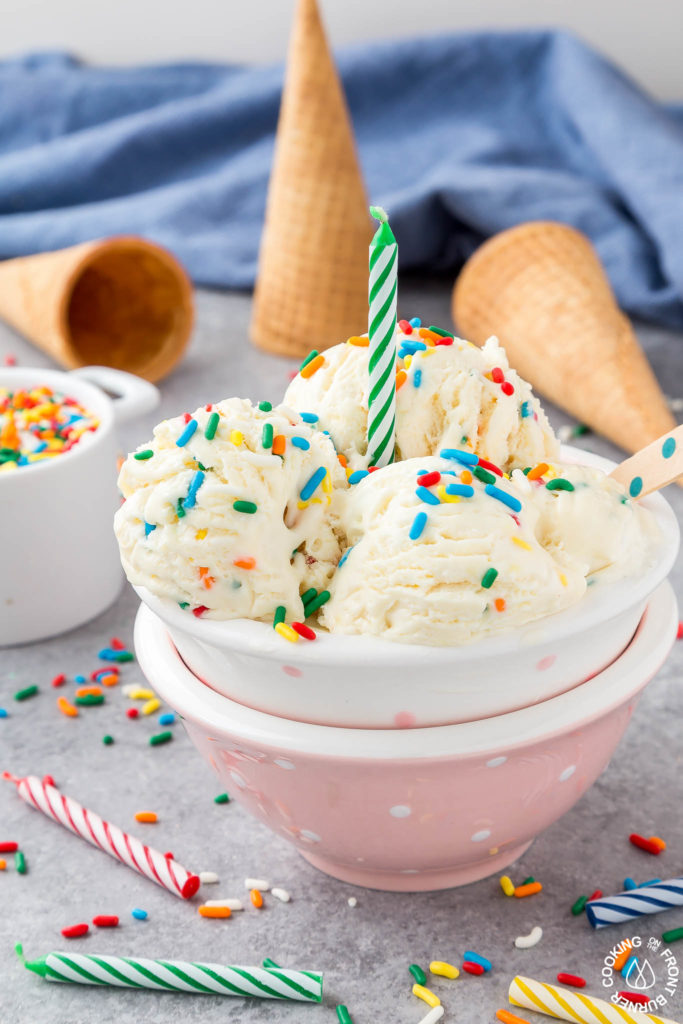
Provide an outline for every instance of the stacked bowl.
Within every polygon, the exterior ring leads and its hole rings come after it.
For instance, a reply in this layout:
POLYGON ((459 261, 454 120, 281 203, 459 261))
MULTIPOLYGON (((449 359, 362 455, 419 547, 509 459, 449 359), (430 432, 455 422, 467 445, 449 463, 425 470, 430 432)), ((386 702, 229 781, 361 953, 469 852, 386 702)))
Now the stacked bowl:
MULTIPOLYGON (((519 630, 458 649, 399 644, 368 637, 319 634, 316 643, 288 645, 266 623, 240 620, 221 622, 192 618, 172 603, 139 589, 143 603, 136 624, 136 648, 141 666, 156 693, 180 714, 191 739, 237 800, 276 833, 292 841, 310 863, 337 878, 360 885, 399 891, 438 889, 467 883, 501 870, 522 854, 536 835, 572 807, 604 770, 625 730, 641 692, 665 660, 677 633, 677 605, 666 577, 677 554, 679 534, 675 516, 660 494, 643 499, 656 517, 661 537, 653 564, 635 583, 620 581, 591 589, 578 605, 519 630)), ((581 461, 609 469, 610 463, 581 453, 581 461)))

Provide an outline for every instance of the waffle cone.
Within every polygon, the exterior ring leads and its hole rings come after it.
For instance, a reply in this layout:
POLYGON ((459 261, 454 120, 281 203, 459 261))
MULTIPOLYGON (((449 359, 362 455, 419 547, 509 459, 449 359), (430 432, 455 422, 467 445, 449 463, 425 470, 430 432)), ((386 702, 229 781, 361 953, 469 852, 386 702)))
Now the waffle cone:
POLYGON ((139 237, 123 236, 80 244, 66 249, 0 262, 0 316, 67 369, 94 363, 126 370, 153 381, 164 376, 177 364, 187 346, 193 322, 192 286, 182 266, 168 251, 139 237))
POLYGON ((455 285, 453 296, 453 317, 462 335, 480 345, 492 334, 496 334, 507 351, 512 365, 538 392, 626 450, 633 452, 671 430, 676 424, 628 319, 620 312, 602 266, 589 240, 580 232, 556 222, 531 222, 498 234, 480 248, 465 265, 455 285))
POLYGON ((368 250, 371 232, 366 195, 356 153, 351 123, 341 83, 324 32, 316 0, 299 0, 290 45, 272 168, 250 332, 253 343, 267 350, 299 358, 314 347, 323 349, 367 328, 368 250))

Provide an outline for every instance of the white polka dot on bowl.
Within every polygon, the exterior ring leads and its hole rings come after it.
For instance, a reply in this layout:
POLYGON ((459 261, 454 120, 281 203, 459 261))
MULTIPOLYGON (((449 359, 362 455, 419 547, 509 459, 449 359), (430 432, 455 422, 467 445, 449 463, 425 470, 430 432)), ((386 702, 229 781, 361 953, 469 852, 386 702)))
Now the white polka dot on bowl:
POLYGON ((389 811, 390 815, 396 818, 405 818, 411 815, 412 810, 409 806, 405 805, 396 805, 391 807, 389 811))
POLYGON ((572 764, 563 770, 559 776, 559 781, 563 782, 568 780, 572 776, 576 770, 576 765, 572 764))

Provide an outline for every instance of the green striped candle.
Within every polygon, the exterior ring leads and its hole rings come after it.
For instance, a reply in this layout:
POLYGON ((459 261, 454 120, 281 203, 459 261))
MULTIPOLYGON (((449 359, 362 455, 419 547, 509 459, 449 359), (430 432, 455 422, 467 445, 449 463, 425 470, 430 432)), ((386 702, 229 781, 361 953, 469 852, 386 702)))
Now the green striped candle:
MULTIPOLYGON (((322 1002, 323 978, 322 973, 274 968, 231 966, 207 963, 60 952, 51 952, 44 957, 33 961, 23 961, 26 968, 49 981, 163 991, 281 999, 318 1003, 322 1002)), ((16 952, 23 958, 23 952, 19 944, 16 952)))
POLYGON ((397 293, 397 266, 398 248, 384 209, 372 206, 369 213, 381 222, 370 244, 369 273, 369 377, 367 462, 369 466, 381 467, 390 464, 394 459, 396 387, 396 345, 395 336, 397 293))

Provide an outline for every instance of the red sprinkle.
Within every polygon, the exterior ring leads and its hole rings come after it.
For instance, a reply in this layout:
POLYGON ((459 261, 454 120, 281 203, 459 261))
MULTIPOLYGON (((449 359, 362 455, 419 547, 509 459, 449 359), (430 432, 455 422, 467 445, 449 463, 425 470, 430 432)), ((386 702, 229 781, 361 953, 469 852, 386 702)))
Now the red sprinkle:
POLYGON ((481 964, 473 962, 465 961, 462 966, 464 971, 473 975, 482 975, 484 972, 484 968, 481 964))
POLYGON ((77 938, 86 935, 89 931, 89 925, 86 923, 82 923, 69 927, 63 928, 61 931, 62 936, 68 938, 77 938))
POLYGON ((503 382, 501 385, 501 390, 504 394, 509 396, 514 394, 514 386, 509 382, 503 382))
POLYGON ((589 898, 588 902, 593 901, 591 900, 599 899, 603 897, 603 892, 597 888, 589 898))
POLYGON ((413 328, 411 324, 407 320, 403 319, 398 321, 398 325, 401 330, 405 334, 409 335, 413 333, 413 328))
POLYGON ((617 994, 619 998, 626 1000, 634 1004, 641 1005, 646 1005, 650 1002, 650 998, 643 993, 634 993, 627 991, 621 991, 617 994))
POLYGON ((504 476, 500 468, 494 464, 482 458, 478 458, 478 465, 488 470, 501 477, 504 476))
POLYGON ((677 634, 677 639, 683 639, 683 621, 680 621, 678 625, 677 634))
POLYGON ((636 833, 632 833, 629 837, 631 844, 653 855, 658 855, 662 852, 660 846, 654 842, 636 833))
POLYGON ((52 687, 59 687, 63 685, 66 681, 66 677, 64 673, 61 673, 54 677, 51 683, 52 687))
POLYGON ((316 634, 313 629, 312 629, 305 624, 300 622, 292 622, 292 627, 300 636, 307 640, 311 641, 316 639, 316 634))
POLYGON ((17 842, 13 842, 0 842, 0 853, 13 853, 17 852, 19 848, 19 844, 17 842))
POLYGON ((494 367, 491 372, 492 379, 495 383, 502 384, 504 381, 504 373, 500 367, 494 367))
POLYGON ((557 974, 557 981, 561 984, 571 985, 572 986, 582 988, 586 986, 586 980, 579 976, 568 973, 561 972, 557 974))
POLYGON ((183 420, 185 424, 189 423, 191 417, 190 413, 186 412, 183 415, 183 420))
POLYGON ((212 411, 212 403, 208 403, 205 407, 205 411, 210 412, 212 411))
POLYGON ((441 474, 437 471, 433 471, 417 477, 417 484, 424 487, 429 487, 439 483, 441 479, 441 474))
POLYGON ((371 466, 373 467, 368 467, 368 472, 369 474, 377 471, 379 467, 375 466, 371 466))
POLYGON ((452 346, 455 340, 451 337, 443 337, 435 342, 435 347, 442 346, 452 346))
POLYGON ((139 714, 139 710, 135 707, 132 707, 126 710, 126 716, 131 719, 137 718, 139 714))
POLYGON ((16 366, 16 358, 13 354, 9 353, 5 355, 4 361, 6 366, 16 366))
POLYGON ((201 605, 191 610, 193 615, 198 618, 202 616, 204 612, 208 611, 208 606, 201 605))
POLYGON ((125 646, 121 640, 117 637, 112 637, 110 641, 110 647, 115 650, 124 650, 125 646))
POLYGON ((93 925, 97 927, 116 927, 119 923, 119 917, 115 915, 97 915, 92 920, 93 925))

